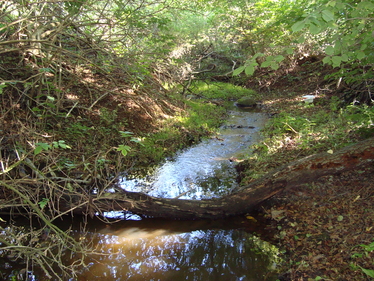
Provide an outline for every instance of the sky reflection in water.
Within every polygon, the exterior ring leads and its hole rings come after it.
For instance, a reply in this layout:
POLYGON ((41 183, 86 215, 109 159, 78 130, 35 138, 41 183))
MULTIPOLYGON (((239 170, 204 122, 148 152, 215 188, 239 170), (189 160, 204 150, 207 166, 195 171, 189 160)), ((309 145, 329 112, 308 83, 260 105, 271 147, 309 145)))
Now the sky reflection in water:
MULTIPOLYGON (((263 280, 265 275, 274 269, 275 263, 274 255, 277 251, 271 245, 244 231, 235 229, 231 230, 198 230, 182 233, 172 233, 164 229, 156 229, 152 230, 134 227, 120 230, 112 234, 92 234, 92 239, 98 242, 98 249, 110 255, 97 256, 93 258, 89 266, 79 280, 213 280, 254 280, 258 281, 263 280)), ((271 278, 265 280, 276 280, 271 278)))

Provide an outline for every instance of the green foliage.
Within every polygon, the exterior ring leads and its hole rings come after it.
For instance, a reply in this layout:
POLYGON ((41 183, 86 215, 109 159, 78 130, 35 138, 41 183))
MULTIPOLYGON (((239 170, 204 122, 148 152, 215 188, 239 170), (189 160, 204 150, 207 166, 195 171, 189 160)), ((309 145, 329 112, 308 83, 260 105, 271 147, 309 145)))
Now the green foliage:
POLYGON ((69 125, 66 129, 66 131, 69 136, 69 138, 78 139, 87 136, 90 132, 91 128, 82 124, 78 122, 76 122, 69 124, 69 125))
POLYGON ((5 83, 1 83, 0 86, 0 95, 4 94, 3 93, 3 89, 7 86, 5 83))
POLYGON ((225 101, 236 100, 244 96, 257 96, 257 94, 254 90, 248 89, 228 83, 216 82, 209 82, 197 81, 191 86, 191 91, 200 97, 208 99, 220 99, 225 101))
POLYGON ((55 142, 57 141, 52 142, 52 147, 55 148, 70 149, 72 148, 70 146, 66 144, 64 140, 58 140, 60 141, 55 142))
POLYGON ((119 148, 118 146, 117 151, 120 151, 124 157, 125 156, 126 156, 131 149, 131 147, 126 145, 119 145, 119 148))
MULTIPOLYGON (((286 110, 278 114, 269 120, 262 132, 264 141, 249 147, 244 157, 248 159, 255 164, 249 168, 246 177, 252 179, 256 179, 260 177, 269 169, 284 163, 283 161, 289 162, 288 150, 298 151, 298 155, 309 155, 315 153, 323 152, 334 153, 336 150, 359 140, 374 136, 374 126, 372 121, 374 120, 374 111, 373 107, 351 105, 344 108, 339 106, 339 99, 335 98, 332 102, 331 109, 319 107, 312 104, 308 105, 301 103, 297 106, 298 108, 291 111, 286 110)), ((345 219, 342 217, 337 217, 338 220, 345 219)))
POLYGON ((295 115, 294 117, 288 113, 281 113, 275 118, 271 119, 265 129, 273 135, 277 135, 283 138, 285 134, 292 135, 298 139, 298 143, 303 147, 309 149, 314 149, 318 150, 324 147, 326 151, 329 149, 336 148, 350 142, 346 132, 350 132, 353 136, 356 134, 364 138, 364 132, 373 127, 374 111, 372 107, 364 106, 354 106, 352 105, 345 108, 341 108, 337 113, 329 113, 325 111, 316 111, 308 115, 308 117, 295 115))
POLYGON ((120 135, 125 138, 130 138, 130 141, 138 144, 143 145, 141 139, 137 138, 138 137, 133 137, 134 133, 133 133, 129 131, 119 131, 120 135))
POLYGON ((362 271, 363 272, 368 276, 374 278, 374 270, 367 269, 360 267, 362 271))
POLYGON ((40 153, 44 150, 46 151, 50 149, 52 147, 47 143, 37 143, 35 144, 34 155, 36 155, 40 153))
POLYGON ((103 124, 108 125, 115 125, 114 123, 116 122, 117 114, 117 110, 112 110, 105 108, 100 108, 100 117, 103 123, 103 124))
POLYGON ((360 244, 360 248, 361 246, 365 251, 366 252, 374 252, 374 240, 372 243, 365 245, 367 244, 360 244))
MULTIPOLYGON (((352 3, 351 1, 343 0, 312 2, 305 1, 284 3, 278 0, 279 4, 272 1, 262 0, 253 4, 254 8, 247 12, 249 17, 239 14, 238 18, 243 16, 240 26, 242 33, 239 40, 251 40, 255 42, 247 41, 249 58, 233 72, 234 76, 244 72, 248 75, 253 75, 258 67, 269 67, 275 71, 285 58, 292 55, 300 49, 307 53, 314 52, 325 54, 323 62, 337 68, 344 68, 353 64, 364 65, 370 65, 374 63, 374 53, 370 50, 374 48, 372 37, 372 23, 374 19, 374 3, 368 0, 352 3), (261 14, 255 8, 262 7, 261 14), (243 27, 243 22, 247 22, 247 28, 243 27), (278 26, 276 28, 270 25, 278 26)), ((342 71, 347 79, 356 81, 362 77, 342 71)))
MULTIPOLYGON (((358 245, 364 250, 363 254, 362 252, 357 252, 352 255, 352 258, 357 259, 362 259, 363 256, 370 258, 369 254, 373 252, 374 252, 374 242, 373 242, 369 244, 362 244, 358 245)), ((358 265, 355 263, 351 263, 350 265, 353 270, 359 269, 369 277, 374 278, 374 270, 370 269, 363 268, 363 267, 358 265)), ((374 265, 374 263, 371 264, 374 265)))
POLYGON ((313 35, 324 35, 325 54, 327 55, 323 60, 325 64, 330 64, 334 67, 339 67, 342 63, 347 62, 359 61, 364 64, 370 63, 374 63, 374 55, 371 51, 373 47, 372 32, 372 22, 374 19, 374 3, 371 1, 362 1, 355 3, 344 0, 338 0, 319 3, 315 6, 315 11, 305 15, 303 20, 296 22, 292 27, 293 32, 298 32, 306 29, 313 35))
POLYGON ((49 200, 50 199, 44 198, 42 200, 38 202, 40 208, 43 209, 44 209, 44 207, 48 204, 49 200))
MULTIPOLYGON (((144 145, 140 139, 135 137, 133 137, 133 133, 129 131, 119 131, 120 135, 124 138, 130 138, 130 142, 136 143, 141 145, 144 146, 144 145)), ((121 145, 118 146, 117 151, 120 151, 123 156, 127 156, 127 154, 131 151, 131 147, 130 146, 121 144, 121 145)))
POLYGON ((66 144, 64 140, 58 140, 60 141, 55 141, 51 143, 53 144, 43 143, 37 143, 35 144, 34 155, 40 154, 43 150, 46 151, 50 150, 51 149, 60 149, 58 148, 64 149, 68 149, 72 148, 70 146, 66 144))

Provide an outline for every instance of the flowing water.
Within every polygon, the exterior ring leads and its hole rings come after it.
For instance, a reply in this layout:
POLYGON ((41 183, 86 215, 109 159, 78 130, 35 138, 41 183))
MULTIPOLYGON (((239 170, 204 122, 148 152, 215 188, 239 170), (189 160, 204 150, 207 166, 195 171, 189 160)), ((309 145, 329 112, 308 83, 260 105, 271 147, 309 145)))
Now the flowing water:
MULTIPOLYGON (((268 242, 263 241, 265 224, 244 216, 221 220, 176 221, 156 219, 143 219, 133 214, 114 213, 106 213, 106 217, 115 217, 123 220, 117 223, 105 225, 99 220, 90 220, 82 231, 81 221, 75 226, 73 222, 65 224, 72 225, 76 238, 92 246, 100 254, 90 255, 86 261, 88 265, 79 275, 77 280, 98 280, 102 281, 121 280, 176 280, 216 281, 221 280, 251 280, 255 281, 268 280, 276 280, 275 268, 277 263, 277 249, 268 242)), ((233 109, 226 123, 222 126, 219 135, 181 152, 173 160, 168 160, 158 168, 153 176, 139 179, 122 179, 122 187, 127 190, 145 192, 153 196, 184 199, 189 198, 197 199, 214 197, 229 193, 232 189, 237 188, 235 162, 243 156, 243 151, 260 138, 259 132, 266 122, 266 115, 262 113, 237 109, 233 109)), ((73 262, 75 257, 73 252, 69 257, 69 261, 73 262)), ((0 271, 4 272, 6 268, 0 267, 0 271)), ((31 280, 44 280, 36 278, 31 280)))
POLYGON ((227 194, 237 186, 236 178, 237 174, 235 168, 236 161, 241 158, 244 150, 258 141, 260 136, 259 132, 266 122, 267 117, 264 113, 237 109, 229 112, 229 117, 226 123, 222 126, 219 134, 215 137, 204 141, 197 145, 182 151, 173 159, 167 161, 157 169, 154 175, 141 179, 130 179, 124 178, 121 184, 124 189, 130 191, 140 191, 156 197, 188 199, 198 199, 215 197, 227 194))

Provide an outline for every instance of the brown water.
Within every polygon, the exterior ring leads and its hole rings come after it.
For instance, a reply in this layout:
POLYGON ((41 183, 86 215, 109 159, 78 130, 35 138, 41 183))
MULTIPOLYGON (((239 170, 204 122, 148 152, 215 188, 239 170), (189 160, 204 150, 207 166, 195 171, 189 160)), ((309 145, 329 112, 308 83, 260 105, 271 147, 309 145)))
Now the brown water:
MULTIPOLYGON (((196 280, 251 280, 255 281, 268 280, 277 280, 274 271, 277 261, 277 249, 270 244, 261 240, 260 235, 253 233, 264 228, 263 223, 250 220, 244 217, 236 217, 224 220, 174 221, 156 219, 147 219, 139 221, 125 221, 118 224, 108 225, 101 229, 77 234, 81 240, 92 242, 97 251, 108 255, 92 255, 87 261, 89 265, 79 276, 78 280, 196 280)), ((95 225, 91 222, 89 229, 95 225)), ((96 226, 103 226, 99 222, 96 226)))

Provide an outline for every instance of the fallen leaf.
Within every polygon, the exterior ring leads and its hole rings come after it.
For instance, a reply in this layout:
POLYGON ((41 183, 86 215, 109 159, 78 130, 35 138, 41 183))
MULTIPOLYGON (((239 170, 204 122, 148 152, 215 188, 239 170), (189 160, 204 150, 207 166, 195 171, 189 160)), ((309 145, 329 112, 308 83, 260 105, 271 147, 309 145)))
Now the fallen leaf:
POLYGON ((277 221, 283 218, 284 217, 279 217, 286 211, 284 210, 271 210, 271 215, 272 219, 277 220, 277 221))

